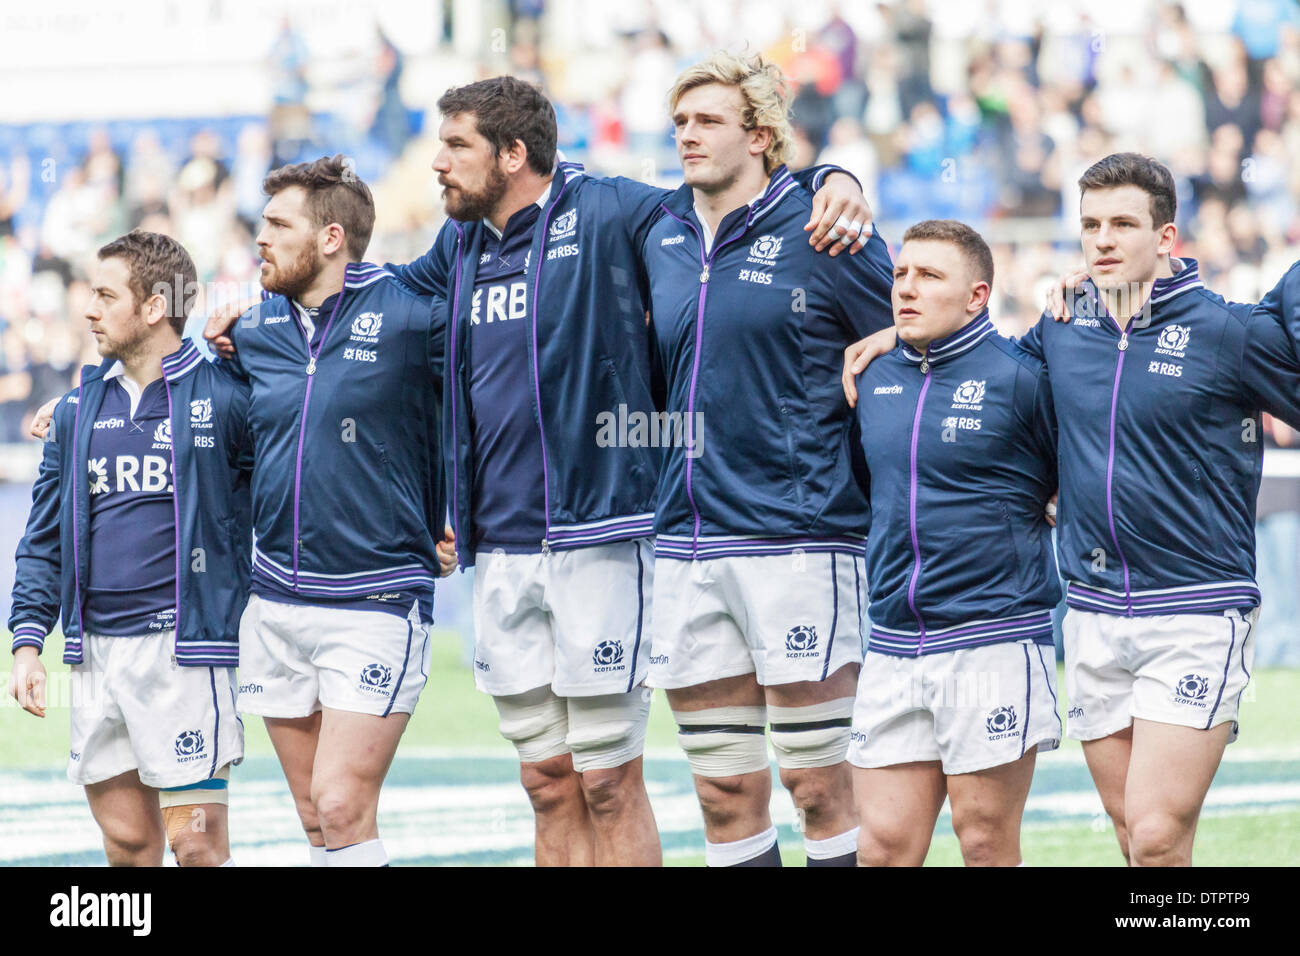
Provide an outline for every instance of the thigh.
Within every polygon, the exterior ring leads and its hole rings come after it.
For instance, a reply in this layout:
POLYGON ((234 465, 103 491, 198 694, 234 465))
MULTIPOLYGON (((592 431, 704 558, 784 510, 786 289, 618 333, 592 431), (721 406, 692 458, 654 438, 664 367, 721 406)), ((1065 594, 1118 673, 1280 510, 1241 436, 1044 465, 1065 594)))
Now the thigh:
MULTIPOLYGON (((723 582, 719 580, 721 560, 688 560, 660 557, 655 561, 652 616, 655 628, 646 685, 679 691, 754 674, 755 665, 743 633, 733 615, 723 582)), ((751 678, 734 686, 752 686, 751 678)))
POLYGON ((793 682, 785 684, 769 685, 763 688, 766 702, 769 707, 797 707, 854 697, 858 689, 860 666, 855 663, 847 663, 823 680, 793 682))
POLYGON ((142 783, 136 771, 131 770, 106 780, 86 785, 85 792, 92 815, 106 838, 116 843, 139 845, 155 841, 161 850, 165 837, 157 790, 142 783))
POLYGON ((318 711, 309 716, 297 718, 264 718, 264 723, 291 792, 298 803, 309 802, 314 763, 317 750, 323 712, 318 711))
POLYGON ((651 630, 650 615, 653 590, 653 551, 648 541, 639 539, 552 553, 545 563, 545 605, 551 616, 555 650, 553 689, 562 697, 587 697, 631 692, 646 676, 651 630))
POLYGON ((859 574, 852 554, 810 553, 793 555, 749 556, 720 559, 733 615, 740 622, 761 684, 765 686, 824 681, 847 666, 861 664, 861 651, 859 574))
POLYGON ((984 827, 992 826, 1009 831, 1018 831, 1035 769, 1036 751, 1032 749, 1017 760, 974 772, 950 775, 947 779, 948 795, 953 816, 953 826, 959 837, 968 824, 984 827))
POLYGON ((853 788, 860 826, 865 833, 861 843, 878 848, 900 865, 922 865, 947 792, 944 774, 939 761, 919 761, 875 768, 853 767, 853 788))
POLYGON ((666 694, 670 705, 674 712, 688 712, 722 707, 751 706, 764 707, 765 703, 764 689, 759 685, 754 675, 750 673, 706 682, 685 687, 667 689, 666 694))
POLYGON ((1132 730, 1132 745, 1125 790, 1125 818, 1131 821, 1153 814, 1171 817, 1189 825, 1195 822, 1220 762, 1231 731, 1230 724, 1220 724, 1208 731, 1136 718, 1132 730))
POLYGON ((1082 742, 1084 757, 1104 808, 1112 817, 1122 820, 1124 816, 1124 801, 1132 749, 1133 727, 1129 726, 1108 736, 1082 742))
POLYGON ((541 686, 550 686, 555 676, 555 641, 550 613, 544 608, 544 563, 554 557, 537 554, 507 554, 499 552, 478 552, 475 558, 473 607, 475 644, 474 665, 475 684, 480 691, 496 696, 514 696, 541 686))
POLYGON ((323 710, 313 770, 313 785, 317 789, 339 785, 353 792, 360 791, 376 798, 409 718, 406 713, 393 713, 385 717, 327 708, 323 710))

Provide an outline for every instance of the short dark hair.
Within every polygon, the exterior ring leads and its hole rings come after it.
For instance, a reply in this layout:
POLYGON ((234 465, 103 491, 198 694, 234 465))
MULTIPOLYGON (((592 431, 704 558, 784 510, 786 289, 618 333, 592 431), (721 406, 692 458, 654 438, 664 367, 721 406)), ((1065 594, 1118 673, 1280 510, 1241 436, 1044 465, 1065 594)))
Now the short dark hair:
POLYGON ((956 245, 974 269, 978 278, 993 287, 994 265, 990 247, 977 231, 960 221, 945 219, 918 222, 906 230, 902 241, 941 241, 956 245))
POLYGON ((1137 153, 1126 152, 1109 155, 1088 168, 1078 181, 1081 197, 1089 189, 1109 188, 1133 184, 1148 193, 1153 224, 1156 229, 1174 221, 1177 205, 1174 179, 1169 169, 1163 164, 1149 157, 1137 153))
POLYGON ((375 209, 372 195, 368 187, 357 175, 351 161, 341 153, 331 157, 323 157, 315 161, 284 166, 270 172, 263 181, 263 191, 270 197, 287 188, 300 185, 307 193, 306 211, 314 227, 323 228, 332 223, 338 223, 344 230, 349 257, 353 262, 363 259, 372 234, 375 220, 375 209))
POLYGON ((165 235, 137 229, 109 242, 98 250, 98 259, 120 258, 127 264, 129 275, 128 286, 137 310, 154 294, 165 296, 167 320, 178 335, 183 334, 192 298, 198 287, 197 270, 189 254, 179 242, 165 235))
POLYGON ((501 76, 450 89, 439 98, 437 106, 442 115, 473 114, 478 132, 488 140, 497 156, 504 149, 508 150, 518 140, 523 142, 530 168, 540 175, 549 175, 555 164, 557 137, 556 115, 552 104, 536 86, 511 76, 501 76))

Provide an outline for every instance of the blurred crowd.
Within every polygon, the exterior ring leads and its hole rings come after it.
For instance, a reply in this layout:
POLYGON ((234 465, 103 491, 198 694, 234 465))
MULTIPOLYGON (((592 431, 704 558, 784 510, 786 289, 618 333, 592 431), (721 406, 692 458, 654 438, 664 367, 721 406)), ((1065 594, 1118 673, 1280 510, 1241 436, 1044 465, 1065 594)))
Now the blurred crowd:
MULTIPOLYGON (((1300 230, 1300 150, 1300 4, 1295 0, 1068 2, 1038 5, 1019 0, 900 0, 890 3, 766 0, 689 3, 684 0, 498 0, 480 50, 470 53, 448 25, 435 56, 458 61, 459 83, 507 71, 542 83, 557 105, 562 151, 594 169, 672 184, 677 170, 664 96, 678 70, 712 48, 749 46, 779 63, 792 82, 799 165, 835 161, 859 176, 888 241, 915 219, 951 215, 981 228, 994 247, 998 275, 991 312, 1004 331, 1015 334, 1038 317, 1048 283, 1078 262, 1076 177, 1094 160, 1114 150, 1136 149, 1168 162, 1179 180, 1180 253, 1198 258, 1207 284, 1232 299, 1255 300, 1297 256, 1300 230)), ((346 107, 327 114, 310 112, 312 49, 287 17, 263 61, 272 74, 270 108, 256 116, 122 121, 103 116, 76 123, 0 127, 0 442, 20 440, 32 408, 67 385, 90 347, 80 316, 94 250, 134 225, 172 233, 192 252, 204 283, 245 284, 254 281, 261 178, 272 166, 339 151, 349 153, 376 193, 379 219, 369 258, 403 260, 426 249, 443 215, 428 162, 436 150, 436 94, 404 102, 401 45, 379 32, 354 77, 346 107)))

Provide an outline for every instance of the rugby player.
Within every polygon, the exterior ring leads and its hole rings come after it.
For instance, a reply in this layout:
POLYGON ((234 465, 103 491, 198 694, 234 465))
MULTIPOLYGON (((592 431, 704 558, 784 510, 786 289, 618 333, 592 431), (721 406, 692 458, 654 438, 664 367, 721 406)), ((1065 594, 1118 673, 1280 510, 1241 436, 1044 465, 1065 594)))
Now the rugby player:
POLYGON ((858 414, 872 507, 866 569, 871 593, 870 638, 861 673, 849 750, 861 827, 858 860, 864 865, 922 865, 945 797, 966 864, 1015 866, 1021 862, 1020 825, 1038 751, 1055 749, 1061 738, 1050 613, 1061 596, 1043 507, 1056 488, 1055 426, 1048 375, 1043 365, 997 334, 986 310, 993 279, 993 257, 984 239, 963 223, 931 220, 910 227, 894 265, 892 297, 899 347, 870 365, 858 382, 858 414))
MULTIPOLYGON (((1259 307, 1227 303, 1202 285, 1195 260, 1174 258, 1176 197, 1172 175, 1162 164, 1137 154, 1121 153, 1102 158, 1081 176, 1081 240, 1090 278, 1068 304, 1069 324, 1053 322, 1050 309, 1019 343, 1048 367, 1059 428, 1058 559, 1067 587, 1066 643, 1067 731, 1082 742, 1086 760, 1125 857, 1132 865, 1189 865, 1201 807, 1226 745, 1236 739, 1238 703, 1249 679, 1259 594, 1255 581, 1254 514, 1260 476, 1259 411, 1266 411, 1294 426, 1300 421, 1300 366, 1289 326, 1295 268, 1259 307)), ((884 336, 846 351, 846 391, 850 374, 888 344, 884 336)))
POLYGON ((788 94, 779 70, 756 57, 719 53, 678 76, 669 99, 686 184, 662 203, 665 214, 644 239, 656 352, 667 382, 667 414, 685 423, 686 441, 668 448, 657 501, 653 616, 656 630, 647 684, 665 688, 695 780, 706 828, 706 863, 711 866, 781 865, 769 808, 771 784, 765 727, 769 720, 781 776, 800 814, 808 865, 854 866, 858 836, 846 750, 861 652, 862 553, 868 506, 853 476, 854 423, 836 379, 844 344, 889 323, 890 263, 883 240, 872 234, 864 253, 838 266, 797 240, 811 204, 784 167, 791 148, 788 94))
POLYGON ((442 334, 428 300, 407 291, 388 271, 362 260, 375 222, 372 194, 341 155, 273 170, 262 184, 268 197, 258 238, 262 287, 271 295, 230 330, 237 350, 229 365, 251 384, 250 427, 254 445, 252 594, 240 625, 241 660, 239 710, 263 716, 308 839, 312 865, 381 866, 389 861, 376 827, 380 787, 427 676, 433 592, 438 566, 431 529, 442 526, 443 508, 439 443, 442 334))
POLYGON ((14 660, 10 691, 24 709, 43 718, 47 704, 47 675, 38 655, 60 615, 73 686, 68 777, 83 786, 111 866, 160 866, 168 843, 181 867, 231 865, 227 819, 228 768, 243 757, 243 730, 235 712, 235 666, 238 661, 237 622, 249 594, 248 389, 206 361, 182 331, 197 284, 196 266, 179 242, 162 235, 137 230, 100 247, 85 315, 103 364, 82 368, 79 386, 56 402, 24 536, 18 548, 11 617, 14 660))

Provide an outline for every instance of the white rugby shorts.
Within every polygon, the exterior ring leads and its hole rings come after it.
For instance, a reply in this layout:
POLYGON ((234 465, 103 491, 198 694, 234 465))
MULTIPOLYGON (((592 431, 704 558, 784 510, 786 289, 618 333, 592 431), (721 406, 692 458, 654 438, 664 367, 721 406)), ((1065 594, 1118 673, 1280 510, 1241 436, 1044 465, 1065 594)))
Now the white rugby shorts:
POLYGON ((413 712, 427 678, 430 653, 428 627, 422 622, 415 602, 406 618, 382 611, 341 609, 322 605, 294 605, 270 600, 252 594, 240 622, 240 658, 238 708, 241 713, 276 718, 307 717, 323 707, 378 716, 413 712))
POLYGON ((857 767, 876 768, 921 761, 940 761, 945 775, 982 771, 1020 759, 1036 747, 1039 753, 1059 747, 1061 726, 1057 708, 1055 659, 1053 645, 1021 640, 907 657, 868 651, 860 675, 847 759, 857 767))
POLYGON ((545 553, 517 554, 485 550, 475 554, 474 597, 475 646, 474 669, 477 689, 494 696, 509 696, 547 685, 560 697, 593 696, 627 693, 644 680, 650 644, 650 605, 654 569, 653 548, 648 538, 545 553))
POLYGON ((745 555, 695 560, 661 557, 656 561, 653 616, 656 624, 647 686, 675 689, 751 672, 762 686, 823 680, 842 667, 862 661, 862 629, 866 582, 863 559, 852 554, 815 552, 777 555, 745 555))
POLYGON ((174 657, 175 631, 168 630, 137 636, 83 636, 83 663, 71 666, 73 686, 68 778, 77 785, 98 783, 134 769, 144 785, 159 788, 184 786, 210 779, 220 768, 243 759, 243 728, 235 712, 234 668, 179 666, 174 657))
POLYGON ((1130 726, 1135 718, 1208 730, 1228 720, 1234 724, 1228 742, 1236 740, 1238 708, 1253 666, 1254 636, 1258 607, 1245 614, 1235 609, 1213 614, 1183 614, 1127 617, 1069 608, 1063 622, 1068 730, 1070 737, 1084 741, 1102 738, 1130 726))

